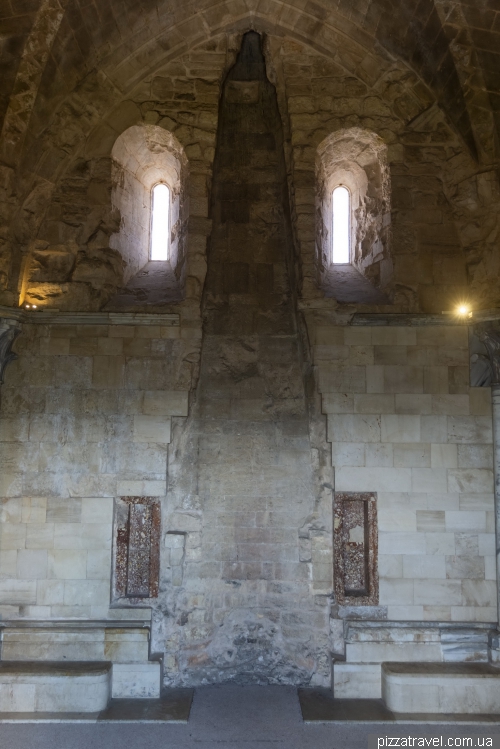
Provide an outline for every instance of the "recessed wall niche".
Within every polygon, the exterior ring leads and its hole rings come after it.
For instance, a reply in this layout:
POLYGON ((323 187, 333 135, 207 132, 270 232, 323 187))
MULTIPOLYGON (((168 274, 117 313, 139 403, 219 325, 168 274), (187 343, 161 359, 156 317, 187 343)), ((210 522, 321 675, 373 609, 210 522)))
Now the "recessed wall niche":
MULTIPOLYGON (((152 191, 155 185, 165 183, 170 191, 170 235, 168 267, 175 276, 179 285, 184 284, 188 209, 186 185, 188 170, 187 158, 181 145, 171 133, 157 126, 145 125, 136 125, 129 128, 118 137, 112 149, 112 205, 119 210, 121 219, 119 231, 110 237, 110 246, 119 251, 125 261, 124 280, 125 285, 150 262, 150 245, 152 198, 152 191)), ((165 266, 157 269, 165 273, 165 266)))
POLYGON ((377 605, 379 601, 379 587, 377 558, 378 550, 378 540, 376 498, 376 493, 336 492, 334 511, 334 574, 336 601, 340 604, 357 606, 364 605, 377 605))
POLYGON ((390 301, 382 295, 391 280, 392 266, 389 243, 390 237, 390 177, 387 159, 387 147, 380 137, 374 133, 360 128, 351 128, 337 131, 324 139, 317 149, 316 164, 317 195, 316 200, 316 249, 318 284, 328 296, 335 296, 339 301, 375 304, 386 304, 390 301), (332 227, 333 211, 332 198, 334 189, 340 186, 346 187, 350 194, 350 261, 348 265, 335 265, 332 261, 332 227))

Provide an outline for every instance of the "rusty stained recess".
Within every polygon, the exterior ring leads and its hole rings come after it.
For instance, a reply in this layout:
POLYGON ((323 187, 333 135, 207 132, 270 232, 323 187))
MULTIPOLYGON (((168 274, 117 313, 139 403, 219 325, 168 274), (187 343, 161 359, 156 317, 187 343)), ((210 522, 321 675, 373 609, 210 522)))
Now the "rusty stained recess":
POLYGON ((157 598, 159 585, 159 549, 161 521, 160 501, 154 497, 122 497, 116 500, 115 509, 115 542, 113 599, 115 603, 124 599, 130 604, 144 604, 145 599, 157 598))
POLYGON ((337 492, 335 496, 334 519, 334 565, 336 598, 339 604, 362 605, 377 605, 379 593, 377 556, 378 552, 378 542, 376 493, 337 492))

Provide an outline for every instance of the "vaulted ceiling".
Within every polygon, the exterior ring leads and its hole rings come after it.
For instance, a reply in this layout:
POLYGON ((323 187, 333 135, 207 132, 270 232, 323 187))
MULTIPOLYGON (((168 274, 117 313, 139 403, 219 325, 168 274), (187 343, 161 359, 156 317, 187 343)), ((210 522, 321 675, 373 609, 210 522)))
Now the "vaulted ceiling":
POLYGON ((225 30, 239 31, 250 28, 292 36, 333 57, 340 55, 365 76, 383 60, 400 59, 419 75, 423 85, 431 90, 475 158, 490 166, 497 160, 500 127, 500 0, 287 0, 68 0, 0 0, 1 68, 0 119, 10 112, 6 141, 15 145, 1 150, 4 163, 12 162, 29 124, 40 132, 59 103, 92 72, 98 72, 108 84, 125 94, 146 75, 196 45, 225 30))

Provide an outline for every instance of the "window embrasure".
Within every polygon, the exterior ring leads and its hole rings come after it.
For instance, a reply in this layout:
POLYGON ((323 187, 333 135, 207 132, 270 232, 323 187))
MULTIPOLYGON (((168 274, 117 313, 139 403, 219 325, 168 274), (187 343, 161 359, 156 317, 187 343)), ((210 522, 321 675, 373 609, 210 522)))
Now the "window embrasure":
POLYGON ((316 161, 317 192, 316 196, 316 259, 319 285, 330 295, 333 279, 332 273, 348 272, 336 266, 349 265, 368 280, 373 288, 379 290, 387 288, 392 278, 392 262, 389 244, 390 234, 390 175, 387 158, 387 146, 376 133, 360 128, 350 128, 337 131, 328 136, 318 147, 316 161))
POLYGON ((179 287, 184 285, 186 268, 188 209, 187 188, 188 164, 184 150, 173 134, 158 126, 148 125, 134 125, 123 132, 116 140, 112 150, 112 205, 120 212, 120 230, 111 236, 111 247, 119 251, 124 261, 124 286, 150 262, 168 262, 170 266, 152 268, 150 272, 165 272, 173 274, 179 287))
POLYGON ((170 189, 165 183, 161 182, 153 186, 151 193, 151 224, 150 247, 150 259, 154 261, 166 261, 169 259, 170 241, 170 189))

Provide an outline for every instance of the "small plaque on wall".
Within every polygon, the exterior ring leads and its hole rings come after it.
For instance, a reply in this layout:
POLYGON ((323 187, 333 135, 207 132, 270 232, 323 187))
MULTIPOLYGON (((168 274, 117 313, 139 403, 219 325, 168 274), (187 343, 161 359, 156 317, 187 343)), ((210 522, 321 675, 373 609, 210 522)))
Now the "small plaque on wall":
POLYGON ((336 492, 334 511, 334 581, 337 603, 356 606, 367 605, 377 605, 379 597, 378 574, 378 539, 376 497, 376 493, 336 492))
POLYGON ((112 603, 116 605, 147 605, 148 600, 158 597, 159 579, 159 553, 161 522, 160 501, 154 497, 122 497, 115 500, 115 512, 114 533, 112 603))

